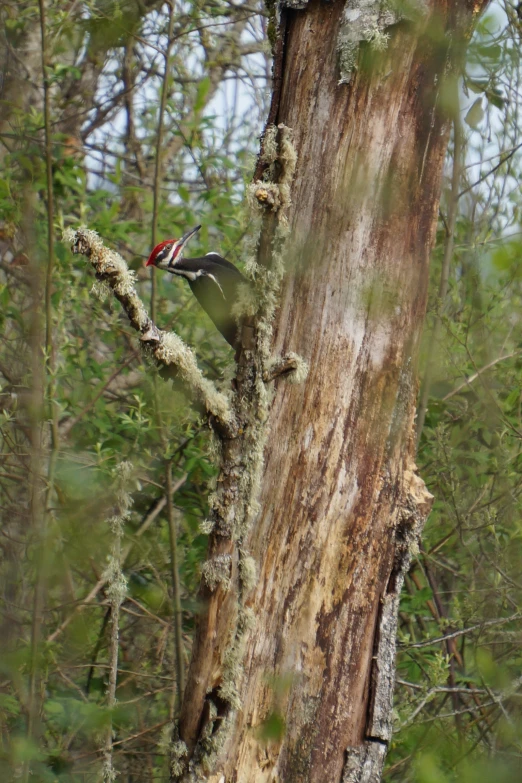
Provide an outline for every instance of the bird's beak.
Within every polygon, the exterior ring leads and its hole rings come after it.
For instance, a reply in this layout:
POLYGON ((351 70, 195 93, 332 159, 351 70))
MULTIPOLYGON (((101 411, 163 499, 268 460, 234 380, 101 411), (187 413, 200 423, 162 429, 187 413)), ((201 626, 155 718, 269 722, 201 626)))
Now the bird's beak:
POLYGON ((180 240, 178 240, 177 244, 178 250, 175 255, 176 257, 180 257, 183 249, 190 239, 194 235, 201 229, 201 225, 199 225, 184 234, 180 240))

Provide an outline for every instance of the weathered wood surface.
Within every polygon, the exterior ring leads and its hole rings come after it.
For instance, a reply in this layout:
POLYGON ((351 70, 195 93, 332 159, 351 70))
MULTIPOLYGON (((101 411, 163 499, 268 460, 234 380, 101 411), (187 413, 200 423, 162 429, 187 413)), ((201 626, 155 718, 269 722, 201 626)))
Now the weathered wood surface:
POLYGON ((292 782, 378 781, 385 751, 371 749, 389 741, 396 615, 403 571, 430 505, 430 496, 414 472, 412 432, 417 387, 416 364, 426 305, 430 249, 433 245, 449 125, 444 103, 451 31, 453 42, 479 11, 456 1, 436 3, 436 16, 428 16, 421 36, 409 22, 394 26, 387 51, 364 68, 364 52, 359 54, 359 67, 349 85, 338 85, 337 39, 344 4, 312 1, 302 10, 287 10, 281 96, 275 121, 293 128, 298 161, 291 197, 289 267, 276 324, 274 355, 297 352, 311 364, 308 378, 302 386, 278 382, 268 421, 270 430, 261 485, 261 511, 245 544, 258 564, 259 579, 249 601, 257 620, 246 647, 241 709, 235 712, 212 779, 245 783, 292 782), (284 720, 284 732, 263 742, 262 736, 273 714, 284 720))

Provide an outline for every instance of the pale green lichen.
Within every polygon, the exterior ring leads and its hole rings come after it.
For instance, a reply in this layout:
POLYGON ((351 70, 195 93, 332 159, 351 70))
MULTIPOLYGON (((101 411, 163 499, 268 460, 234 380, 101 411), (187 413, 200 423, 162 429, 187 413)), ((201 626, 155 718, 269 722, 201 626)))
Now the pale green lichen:
POLYGON ((258 307, 258 301, 253 286, 242 283, 238 286, 237 293, 237 297, 234 303, 231 311, 234 318, 239 319, 245 317, 252 317, 256 314, 258 307))
POLYGON ((222 682, 219 691, 220 697, 234 709, 238 709, 242 706, 239 692, 244 672, 242 662, 242 656, 244 645, 244 634, 234 640, 236 641, 225 651, 223 662, 223 673, 222 682))
POLYGON ((288 226, 281 218, 275 230, 272 246, 272 265, 270 269, 258 266, 258 273, 256 281, 256 288, 260 304, 260 317, 258 321, 258 349, 265 365, 269 360, 270 355, 274 316, 279 299, 279 292, 285 270, 285 248, 288 236, 288 226))
POLYGON ((359 47, 362 42, 368 42, 375 51, 382 51, 387 48, 390 36, 386 29, 404 19, 414 21, 426 15, 428 8, 426 0, 354 0, 346 0, 343 12, 342 21, 338 37, 337 46, 340 69, 339 84, 348 84, 351 80, 357 65, 359 47))
POLYGON ((96 231, 81 226, 76 232, 69 228, 63 232, 63 241, 70 245, 73 249, 79 240, 84 242, 89 249, 88 258, 98 274, 102 275, 109 274, 115 278, 111 287, 115 294, 122 297, 131 297, 136 299, 135 303, 139 311, 138 317, 142 320, 143 326, 148 319, 145 310, 135 291, 136 277, 133 271, 129 269, 123 258, 117 253, 106 247, 96 231))
POLYGON ((274 125, 269 125, 266 129, 263 138, 263 146, 261 158, 262 162, 269 165, 275 162, 278 158, 277 131, 277 127, 274 125))
MULTIPOLYGON (((250 525, 259 508, 258 497, 263 465, 265 444, 268 436, 267 419, 273 391, 264 381, 264 371, 270 357, 273 322, 285 269, 286 245, 289 234, 286 212, 290 204, 290 189, 298 157, 292 143, 292 131, 284 126, 267 128, 264 143, 263 162, 272 165, 277 160, 280 164, 279 183, 266 181, 254 183, 250 188, 247 202, 253 216, 248 225, 256 230, 246 249, 246 272, 252 282, 252 289, 242 292, 236 315, 255 315, 255 349, 244 348, 241 382, 233 401, 242 442, 235 458, 233 449, 227 449, 216 490, 209 496, 209 516, 200 529, 231 538, 236 542, 238 555, 237 596, 237 617, 230 641, 223 655, 219 695, 233 711, 241 708, 241 690, 244 671, 242 663, 248 634, 255 624, 255 613, 245 606, 246 595, 254 588, 257 580, 256 564, 244 547, 250 525), (263 213, 268 203, 270 210, 275 206, 276 223, 271 251, 270 268, 256 262, 263 213)), ((216 731, 216 720, 212 717, 204 728, 189 767, 190 780, 201 780, 201 770, 211 771, 217 752, 230 732, 230 714, 224 714, 216 731)), ((208 560, 202 567, 202 578, 210 590, 231 588, 232 560, 231 555, 220 555, 208 560)), ((299 367, 301 378, 305 363, 301 361, 299 367)), ((209 697, 211 712, 214 705, 209 697)))
POLYGON ((210 535, 214 529, 215 525, 215 520, 209 517, 199 522, 198 528, 201 534, 206 535, 210 535))
POLYGON ((113 607, 121 605, 125 599, 127 594, 127 581, 121 570, 120 562, 113 556, 109 556, 107 566, 103 573, 103 578, 107 584, 106 593, 110 602, 113 607))
POLYGON ((219 586, 226 591, 230 590, 231 582, 231 571, 232 559, 230 555, 226 554, 222 554, 208 560, 201 566, 202 577, 209 589, 213 592, 219 586))
POLYGON ((157 744, 157 750, 159 754, 167 756, 170 752, 172 741, 173 733, 177 731, 174 724, 171 722, 167 722, 161 730, 159 740, 157 744))
POLYGON ((249 202, 247 188, 247 197, 245 200, 244 219, 244 223, 243 227, 244 231, 243 250, 244 266, 245 274, 250 280, 254 280, 257 267, 257 252, 259 239, 262 223, 262 210, 258 210, 254 205, 254 209, 249 202))
MULTIPOLYGON (((240 542, 244 539, 252 519, 259 509, 257 498, 262 470, 267 433, 266 424, 271 397, 271 392, 263 381, 264 369, 269 361, 274 317, 279 298, 279 293, 285 270, 285 247, 288 237, 286 211, 290 205, 290 188, 295 172, 297 158, 291 129, 281 124, 277 126, 269 126, 265 134, 263 158, 264 162, 273 163, 277 160, 280 165, 279 183, 268 182, 256 183, 251 187, 248 202, 254 214, 258 213, 259 191, 271 194, 271 200, 276 207, 277 221, 273 239, 270 268, 256 263, 253 251, 247 263, 247 270, 253 282, 257 314, 255 355, 257 368, 254 374, 252 386, 244 403, 242 414, 249 422, 245 446, 240 485, 240 495, 243 500, 243 512, 236 515, 233 532, 234 539, 240 542)), ((251 247, 252 252, 257 244, 257 240, 251 247)))
POLYGON ((241 477, 240 486, 241 495, 244 499, 243 514, 236 518, 233 534, 235 540, 241 542, 245 537, 253 518, 260 510, 258 499, 262 469, 264 461, 264 451, 267 435, 265 424, 267 413, 265 408, 259 410, 259 415, 255 424, 250 425, 248 444, 248 451, 245 457, 244 470, 241 477))
POLYGON ((214 749, 211 743, 214 728, 213 724, 218 716, 218 712, 216 704, 211 700, 207 701, 208 706, 207 721, 203 729, 201 737, 201 743, 204 749, 207 753, 211 753, 214 749))
MULTIPOLYGON (((216 731, 216 726, 217 710, 213 710, 213 704, 210 709, 211 719, 203 729, 202 736, 199 747, 195 755, 195 764, 191 764, 191 774, 190 783, 205 783, 209 778, 207 777, 214 769, 220 752, 224 746, 232 724, 229 717, 219 718, 216 731), (198 763, 205 776, 201 776, 200 772, 197 768, 198 763)), ((224 775, 220 778, 210 778, 220 783, 225 783, 224 775)))
POLYGON ((295 363, 295 369, 290 372, 286 377, 287 381, 292 384, 302 384, 306 379, 309 372, 309 363, 304 358, 293 352, 289 352, 288 358, 293 360, 295 363))
POLYGON ((388 46, 390 38, 390 34, 379 29, 376 27, 367 31, 367 39, 370 43, 371 48, 375 51, 382 52, 386 50, 388 46))
POLYGON ((247 186, 246 196, 248 204, 252 210, 258 210, 262 211, 268 208, 273 212, 277 212, 281 207, 282 203, 279 184, 271 182, 263 182, 259 180, 247 186))
POLYGON ((207 452, 209 457, 215 464, 219 464, 221 460, 222 456, 222 441, 216 434, 212 429, 207 444, 207 452))
POLYGON ((339 56, 340 74, 339 84, 346 84, 350 82, 356 66, 360 43, 372 41, 385 34, 385 29, 400 20, 398 15, 385 0, 346 0, 343 12, 342 23, 339 33, 337 47, 339 56))
POLYGON ((282 377, 288 382, 294 384, 301 384, 306 380, 309 370, 309 364, 304 358, 294 352, 290 352, 282 357, 271 357, 267 363, 265 369, 265 380, 268 382, 278 377, 282 377))
POLYGON ((172 741, 169 748, 170 754, 170 766, 172 777, 179 777, 184 773, 186 765, 185 759, 188 757, 188 748, 184 741, 178 739, 172 741))
POLYGON ((193 351, 174 333, 162 333, 160 343, 154 350, 155 358, 163 364, 167 365, 171 364, 177 367, 183 380, 199 392, 205 401, 207 409, 222 421, 231 422, 233 418, 228 397, 217 390, 214 384, 204 377, 198 366, 193 351))
MULTIPOLYGON (((279 181, 281 202, 283 210, 287 210, 291 203, 290 196, 290 188, 295 174, 297 163, 297 152, 293 142, 293 134, 290 128, 285 128, 281 132, 279 159, 282 166, 282 175, 279 181)), ((281 217, 285 217, 284 212, 281 217)))
POLYGON ((240 609, 238 620, 238 633, 246 633, 254 629, 256 625, 256 615, 254 611, 251 607, 244 607, 243 605, 240 609))
POLYGON ((243 657, 244 657, 247 635, 255 626, 256 619, 254 611, 240 604, 238 614, 236 635, 234 640, 227 649, 223 658, 223 667, 222 682, 219 691, 220 697, 229 704, 232 709, 241 709, 240 691, 244 674, 243 657))
POLYGON ((103 783, 114 783, 117 779, 118 774, 114 768, 112 762, 112 758, 108 758, 104 760, 102 767, 102 779, 103 783))
POLYGON ((291 130, 282 124, 278 126, 272 125, 268 127, 265 133, 263 151, 261 159, 265 164, 273 164, 277 160, 280 165, 281 171, 277 183, 270 180, 273 173, 273 165, 265 172, 263 180, 258 180, 248 186, 246 195, 248 205, 253 213, 269 209, 274 212, 278 212, 279 221, 286 222, 286 217, 285 213, 291 203, 290 196, 290 189, 297 162, 297 154, 293 142, 291 130))
POLYGON ((245 553, 241 553, 239 561, 239 571, 243 593, 249 593, 255 585, 257 581, 257 569, 255 561, 252 557, 245 553))
POLYGON ((124 525, 129 517, 129 511, 132 505, 133 501, 128 489, 128 485, 132 475, 133 469, 132 463, 123 460, 114 470, 114 476, 116 481, 115 492, 115 501, 114 512, 108 520, 108 524, 113 536, 113 541, 107 565, 103 574, 103 578, 107 584, 107 595, 114 610, 122 604, 127 594, 127 581, 122 571, 121 562, 121 543, 124 533, 124 525))
POLYGON ((91 291, 94 296, 102 302, 106 301, 109 296, 111 292, 109 286, 105 282, 101 281, 95 281, 92 286, 91 291))
POLYGON ((127 488, 133 472, 133 466, 131 462, 127 460, 124 460, 118 464, 114 470, 114 475, 117 480, 117 484, 116 497, 118 506, 122 513, 126 513, 133 504, 132 498, 127 488))
MULTIPOLYGON (((223 747, 229 726, 228 719, 220 720, 216 727, 216 720, 218 717, 218 711, 216 706, 210 699, 208 702, 208 720, 203 728, 198 747, 194 761, 200 764, 204 773, 209 774, 212 770, 217 760, 218 753, 223 747)), ((195 768, 195 764, 191 764, 191 770, 194 779, 195 768)), ((202 778, 196 773, 195 779, 199 782, 202 778)))
POLYGON ((222 507, 220 496, 218 492, 214 491, 209 493, 207 500, 208 504, 210 510, 220 510, 222 507))
MULTIPOLYGON (((118 668, 119 646, 119 626, 120 608, 126 597, 127 589, 127 583, 122 568, 123 557, 122 548, 122 541, 124 533, 124 524, 128 517, 132 501, 128 488, 129 481, 132 475, 133 468, 131 463, 123 461, 114 469, 115 483, 115 499, 113 515, 107 520, 112 534, 111 552, 108 558, 108 564, 102 577, 106 583, 106 592, 110 607, 110 618, 109 673, 107 691, 107 706, 112 710, 116 703, 116 695, 118 668)), ((106 729, 104 748, 104 764, 102 774, 104 783, 112 783, 116 778, 116 771, 113 765, 113 728, 111 719, 106 729)))
POLYGON ((188 747, 179 737, 177 726, 170 721, 163 727, 158 745, 158 752, 169 758, 169 764, 172 778, 176 778, 181 777, 186 770, 188 758, 188 747))

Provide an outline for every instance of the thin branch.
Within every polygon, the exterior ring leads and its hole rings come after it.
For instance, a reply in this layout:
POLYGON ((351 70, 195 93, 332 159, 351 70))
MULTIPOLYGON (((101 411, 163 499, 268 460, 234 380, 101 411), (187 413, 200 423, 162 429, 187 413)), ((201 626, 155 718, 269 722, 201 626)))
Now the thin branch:
POLYGON ((506 152, 500 153, 501 157, 501 160, 485 174, 481 176, 478 180, 464 189, 459 194, 459 198, 475 188, 483 182, 514 156, 517 151, 522 147, 522 142, 511 149, 511 151, 507 153, 506 152))
MULTIPOLYGON (((429 689, 429 693, 450 693, 455 692, 467 695, 472 693, 481 694, 487 694, 486 689, 462 687, 437 686, 429 689)), ((395 682, 400 685, 416 690, 420 691, 424 690, 425 686, 421 684, 408 681, 398 678, 396 678, 395 682)))
POLYGON ((421 642, 409 644, 399 644, 399 647, 410 649, 427 647, 459 637, 472 632, 478 629, 482 630, 489 627, 505 624, 519 619, 522 617, 522 613, 518 612, 510 616, 511 617, 494 619, 471 626, 465 629, 461 629, 443 636, 421 642))
POLYGON ((461 384, 442 398, 443 402, 448 400, 452 397, 457 394, 463 389, 470 386, 480 375, 490 369, 497 364, 503 361, 514 357, 520 355, 520 351, 515 351, 496 358, 478 370, 470 376, 461 384))

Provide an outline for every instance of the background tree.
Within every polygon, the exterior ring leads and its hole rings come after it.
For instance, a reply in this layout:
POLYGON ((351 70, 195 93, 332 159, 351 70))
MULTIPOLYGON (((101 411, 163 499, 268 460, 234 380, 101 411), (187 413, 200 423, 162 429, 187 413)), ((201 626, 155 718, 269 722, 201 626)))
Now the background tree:
MULTIPOLYGON (((263 39, 267 22, 258 8, 236 4, 175 5, 120 3, 45 3, 48 57, 42 73, 40 11, 29 3, 3 3, 2 87, 1 292, 3 308, 2 373, 2 668, 2 774, 7 780, 30 768, 35 780, 93 780, 101 772, 107 735, 111 738, 111 764, 125 780, 167 779, 166 744, 159 739, 170 715, 176 716, 177 683, 169 529, 176 523, 185 670, 199 605, 196 595, 208 537, 197 526, 209 515, 206 499, 215 468, 207 454, 208 428, 180 392, 152 379, 118 305, 92 299, 85 266, 55 242, 47 308, 41 308, 49 262, 47 224, 51 190, 56 237, 64 226, 85 222, 125 256, 138 273, 138 290, 147 302, 151 285, 140 267, 150 248, 155 188, 159 238, 175 235, 201 221, 203 250, 218 249, 240 264, 252 252, 239 246, 245 230, 255 237, 256 223, 241 206, 262 122, 269 64, 263 39), (110 618, 117 594, 119 562, 128 585, 120 607, 116 706, 107 707, 109 673, 114 674, 114 636, 110 618), (52 176, 49 190, 45 165, 43 77, 48 80, 52 176), (118 555, 118 517, 124 517, 124 535, 118 555), (161 93, 165 93, 162 133, 158 133, 161 93), (159 148, 162 165, 155 178, 159 148)), ((510 3, 494 6, 477 28, 459 83, 460 113, 455 110, 454 87, 439 93, 456 131, 444 175, 438 242, 432 259, 426 358, 431 364, 419 406, 428 408, 416 458, 435 500, 421 552, 412 565, 401 604, 395 732, 385 780, 513 779, 518 747, 519 474, 518 257, 519 18, 510 3)), ((303 681, 259 667, 261 686, 246 697, 260 702, 257 729, 231 735, 259 748, 265 771, 276 763, 280 746, 291 747, 300 723, 292 707, 303 681)), ((193 346, 208 376, 229 388, 223 372, 230 355, 183 287, 157 279, 157 325, 175 329, 193 346)), ((358 70, 351 85, 339 87, 356 116, 375 80, 396 87, 389 69, 413 29, 411 21, 388 29, 369 28, 371 41, 357 45, 358 70), (393 36, 382 56, 373 55, 390 32, 393 36)), ((287 280, 275 348, 292 348, 310 360, 308 331, 302 348, 299 315, 286 316, 291 295, 317 276, 311 258, 333 258, 322 250, 323 226, 301 255, 286 246, 287 280)), ((360 302, 372 317, 362 326, 372 329, 397 305, 395 289, 383 290, 368 277, 360 302)), ((321 363, 315 355, 307 384, 292 386, 279 378, 272 417, 298 407, 321 363)), ((300 154, 289 216, 303 216, 316 188, 295 191, 308 156, 300 154)), ((346 214, 359 215, 368 198, 366 176, 346 199, 346 214)), ((289 41, 308 23, 310 9, 290 13, 289 41)), ((366 119, 353 130, 361 145, 374 139, 366 119)), ((379 182, 386 209, 397 210, 396 192, 379 182)), ((429 30, 425 58, 445 40, 429 30)), ((264 513, 258 529, 261 536, 273 513, 261 497, 264 513)), ((309 123, 310 139, 318 139, 318 111, 309 123)), ((327 89, 340 75, 332 61, 327 89)), ((395 221, 389 223, 394 239, 404 234, 395 221)))

